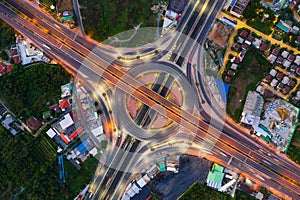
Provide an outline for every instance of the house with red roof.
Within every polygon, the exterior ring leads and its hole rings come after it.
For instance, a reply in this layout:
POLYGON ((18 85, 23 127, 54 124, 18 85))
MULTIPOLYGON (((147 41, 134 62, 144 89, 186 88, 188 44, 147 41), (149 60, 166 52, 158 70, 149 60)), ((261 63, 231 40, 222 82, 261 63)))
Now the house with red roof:
POLYGON ((240 62, 240 58, 236 57, 235 57, 233 62, 236 64, 239 64, 240 62))
POLYGON ((269 46, 265 43, 263 41, 259 48, 261 52, 262 51, 266 51, 268 47, 269 46))
POLYGON ((248 35, 248 32, 246 30, 242 30, 240 34, 241 37, 245 39, 248 35))
POLYGON ((33 116, 32 116, 26 120, 26 124, 30 129, 35 131, 36 130, 41 126, 41 122, 33 116))
POLYGON ((247 39, 250 43, 252 43, 254 39, 254 36, 250 34, 247 39))
POLYGON ((50 111, 51 110, 54 110, 55 113, 61 113, 61 109, 58 104, 59 103, 55 103, 55 104, 49 106, 50 111))
POLYGON ((17 64, 21 63, 21 58, 18 51, 17 47, 14 45, 12 45, 10 51, 9 50, 10 54, 10 55, 14 63, 17 64))
POLYGON ((291 88, 288 86, 287 86, 283 89, 283 93, 286 94, 289 92, 290 92, 291 88))
POLYGON ((12 68, 11 65, 7 65, 6 68, 6 72, 11 72, 12 68))
POLYGON ((277 86, 278 91, 279 90, 282 90, 284 86, 284 84, 283 83, 279 83, 277 86))
POLYGON ((281 81, 284 75, 281 73, 277 73, 277 75, 276 76, 277 80, 281 81))
POLYGON ((300 67, 298 66, 296 70, 296 72, 299 76, 300 74, 300 67))
POLYGON ((63 110, 61 111, 65 111, 66 108, 67 110, 70 106, 69 100, 67 99, 62 99, 64 100, 59 100, 59 104, 61 109, 63 110))
POLYGON ((295 85, 295 81, 294 80, 291 80, 288 82, 288 86, 293 87, 295 85))
POLYGON ((288 57, 288 59, 291 63, 292 62, 295 60, 296 56, 294 54, 290 54, 288 57))
POLYGON ((227 83, 230 83, 231 81, 231 77, 230 76, 226 76, 224 81, 227 83))
POLYGON ((270 83, 272 78, 271 75, 267 75, 264 80, 266 83, 270 83))
POLYGON ((21 59, 19 55, 15 55, 12 57, 12 61, 13 59, 14 64, 18 64, 21 63, 21 59))
POLYGON ((300 43, 300 36, 297 36, 297 38, 295 42, 296 43, 299 45, 300 43))
POLYGON ((295 72, 297 68, 297 65, 293 64, 290 68, 291 73, 292 72, 295 72))
POLYGON ((280 48, 278 47, 277 47, 273 49, 272 52, 273 55, 278 56, 279 52, 280 52, 280 48))
POLYGON ((280 64, 283 62, 284 58, 280 56, 279 56, 276 61, 279 65, 280 64))

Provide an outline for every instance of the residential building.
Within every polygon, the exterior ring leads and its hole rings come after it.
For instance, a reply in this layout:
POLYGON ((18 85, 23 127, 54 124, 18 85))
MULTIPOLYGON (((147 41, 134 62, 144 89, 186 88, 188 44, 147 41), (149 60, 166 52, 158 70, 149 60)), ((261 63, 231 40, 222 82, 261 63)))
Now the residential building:
POLYGON ((268 7, 272 10, 276 11, 282 9, 287 0, 261 0, 261 4, 266 7, 268 7))
POLYGON ((232 0, 230 5, 229 8, 229 12, 237 17, 241 17, 245 9, 250 1, 251 0, 232 0))
POLYGON ((69 108, 70 108, 70 104, 68 99, 62 99, 64 100, 59 100, 59 104, 62 111, 64 111, 69 108))
POLYGON ((33 116, 32 116, 26 120, 26 124, 30 129, 36 131, 34 130, 39 130, 37 129, 41 126, 41 122, 33 116))
POLYGON ((15 119, 10 115, 7 115, 5 119, 6 120, 4 120, 1 122, 2 126, 8 130, 9 131, 15 136, 16 134, 20 132, 20 130, 16 128, 14 127, 16 127, 15 123, 15 119))

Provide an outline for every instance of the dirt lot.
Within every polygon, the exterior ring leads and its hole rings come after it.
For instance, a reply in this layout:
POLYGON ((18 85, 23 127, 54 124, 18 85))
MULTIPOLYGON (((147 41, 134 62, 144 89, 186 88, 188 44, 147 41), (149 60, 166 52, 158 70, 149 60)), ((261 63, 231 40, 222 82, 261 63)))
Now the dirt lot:
POLYGON ((178 174, 174 174, 173 172, 166 172, 158 174, 149 184, 150 190, 157 195, 159 199, 166 200, 172 200, 176 199, 187 189, 196 181, 203 183, 205 182, 211 163, 210 161, 203 159, 197 157, 184 155, 180 159, 180 170, 178 174))
POLYGON ((230 34, 231 33, 233 29, 226 26, 219 22, 216 22, 213 26, 212 31, 210 33, 208 37, 209 39, 214 41, 217 44, 223 48, 225 48, 226 45, 229 38, 230 34))

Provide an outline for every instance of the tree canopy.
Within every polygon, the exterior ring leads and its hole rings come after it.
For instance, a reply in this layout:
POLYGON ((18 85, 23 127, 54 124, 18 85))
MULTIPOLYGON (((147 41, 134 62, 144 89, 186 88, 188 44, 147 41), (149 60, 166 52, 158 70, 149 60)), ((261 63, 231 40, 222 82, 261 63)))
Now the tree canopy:
POLYGON ((15 34, 13 29, 6 23, 2 20, 0 18, 0 37, 1 35, 0 44, 0 50, 9 49, 11 45, 15 43, 15 34))
POLYGON ((54 103, 58 101, 60 97, 61 91, 60 86, 69 82, 71 77, 62 67, 56 65, 40 64, 25 67, 21 66, 15 67, 12 72, 7 74, 0 78, 0 98, 3 100, 7 107, 19 117, 26 119, 33 115, 34 116, 41 119, 42 117, 42 112, 47 110, 47 102, 54 103))

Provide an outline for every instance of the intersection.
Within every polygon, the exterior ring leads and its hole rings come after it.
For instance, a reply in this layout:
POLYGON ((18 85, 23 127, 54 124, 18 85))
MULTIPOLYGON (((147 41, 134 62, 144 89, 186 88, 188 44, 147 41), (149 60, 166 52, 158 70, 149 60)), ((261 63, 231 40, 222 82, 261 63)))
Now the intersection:
MULTIPOLYGON (((229 158, 224 158, 219 154, 219 159, 222 159, 226 166, 232 166, 249 175, 253 172, 258 173, 266 179, 265 184, 272 187, 274 191, 279 191, 284 197, 299 198, 300 188, 294 182, 300 182, 298 166, 267 149, 263 153, 254 140, 244 138, 244 133, 237 129, 227 121, 220 128, 211 124, 210 114, 205 112, 201 109, 201 105, 196 105, 185 110, 174 103, 169 101, 152 89, 148 88, 132 77, 132 75, 119 70, 114 66, 114 59, 108 55, 113 52, 111 49, 107 50, 105 46, 95 47, 95 44, 85 40, 79 36, 75 36, 70 33, 63 32, 55 27, 48 24, 39 18, 29 14, 23 9, 24 4, 17 7, 13 1, 6 1, 12 3, 19 11, 23 13, 22 16, 9 8, 5 4, 1 3, 0 8, 2 19, 32 40, 46 52, 54 58, 62 60, 62 64, 70 69, 70 71, 83 73, 78 75, 88 82, 92 85, 101 78, 108 80, 112 84, 116 86, 116 90, 120 92, 129 94, 133 97, 152 109, 147 112, 159 113, 167 118, 172 120, 176 125, 174 127, 185 131, 189 141, 191 137, 192 142, 200 146, 208 143, 212 143, 211 150, 216 152, 220 151, 225 153, 229 158), (259 163, 263 160, 267 161, 271 164, 267 167, 259 163), (25 19, 23 15, 35 20, 35 22, 25 19), (47 44, 51 49, 43 48, 42 44, 47 44), (278 165, 273 165, 275 157, 278 161, 278 165), (273 172, 269 168, 275 169, 280 175, 273 172), (50 30, 51 34, 45 33, 44 29, 50 30)), ((155 159, 155 153, 146 148, 142 148, 142 146, 152 146, 148 143, 153 143, 152 138, 143 138, 144 135, 137 136, 133 134, 133 130, 128 131, 125 127, 123 131, 127 131, 129 135, 120 148, 113 148, 116 154, 109 152, 106 164, 102 166, 100 173, 95 179, 95 188, 93 199, 119 199, 126 184, 130 179, 132 172, 136 172, 134 163, 145 157, 150 157, 155 159), (128 169, 130 165, 131 170, 128 169)), ((218 1, 214 4, 203 1, 199 2, 203 4, 209 5, 198 19, 196 25, 200 24, 198 28, 191 31, 192 41, 185 41, 175 36, 171 40, 170 44, 175 44, 175 54, 180 51, 180 54, 175 56, 174 61, 179 67, 183 64, 190 51, 190 47, 194 40, 198 41, 202 41, 205 36, 204 31, 200 32, 202 26, 206 31, 210 27, 214 20, 216 15, 221 9, 222 1, 218 1), (184 45, 188 44, 188 48, 184 45)), ((196 13, 200 11, 192 7, 199 3, 193 0, 190 5, 193 11, 186 17, 187 21, 196 13)), ((183 152, 195 153, 195 149, 186 147, 183 152)), ((187 85, 187 80, 182 73, 181 77, 187 85)), ((183 151, 178 147, 174 146, 174 151, 183 151)), ((42 19, 47 17, 40 12, 36 11, 36 14, 43 15, 42 19)), ((122 119, 115 119, 122 126, 122 119)), ((191 85, 182 87, 196 87, 191 85)), ((193 92, 193 89, 186 89, 193 92)), ((169 140, 168 137, 162 139, 169 140)), ((148 163, 143 162, 144 166, 148 163)), ((185 25, 189 26, 189 22, 185 25)), ((166 142, 162 140, 161 143, 166 142)))

